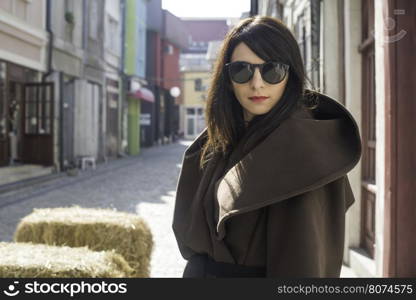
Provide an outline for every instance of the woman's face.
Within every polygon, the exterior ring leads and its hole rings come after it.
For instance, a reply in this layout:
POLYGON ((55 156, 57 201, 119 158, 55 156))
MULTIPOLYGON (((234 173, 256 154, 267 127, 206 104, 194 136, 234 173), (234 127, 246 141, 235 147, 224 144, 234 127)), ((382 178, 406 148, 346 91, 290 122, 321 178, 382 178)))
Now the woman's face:
MULTIPOLYGON (((259 68, 255 68, 255 72, 251 80, 246 83, 240 84, 231 80, 235 96, 243 107, 244 117, 244 121, 250 121, 255 116, 265 114, 273 108, 280 99, 285 89, 288 79, 288 75, 286 75, 283 81, 277 84, 270 84, 262 80, 259 68), (257 101, 253 97, 267 97, 265 100, 257 101)), ((242 42, 237 45, 232 54, 231 62, 238 61, 242 61, 254 64, 261 64, 266 62, 260 58, 245 44, 242 42)))

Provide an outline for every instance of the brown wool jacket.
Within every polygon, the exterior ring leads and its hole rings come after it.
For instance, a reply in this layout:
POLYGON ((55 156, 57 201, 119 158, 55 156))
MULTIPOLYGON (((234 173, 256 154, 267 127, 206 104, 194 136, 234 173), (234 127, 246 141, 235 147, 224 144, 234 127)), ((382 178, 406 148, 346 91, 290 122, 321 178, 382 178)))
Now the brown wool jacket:
POLYGON ((319 107, 312 111, 299 108, 264 140, 223 174, 225 161, 215 158, 203 172, 198 168, 202 144, 206 141, 207 133, 206 128, 185 151, 182 168, 178 182, 173 224, 173 228, 181 254, 186 259, 197 253, 207 254, 216 261, 249 266, 265 266, 267 277, 339 277, 342 264, 344 239, 345 213, 355 200, 346 174, 359 162, 361 154, 361 142, 358 127, 353 117, 341 104, 325 95, 319 93, 319 107), (221 174, 218 180, 210 180, 221 174))

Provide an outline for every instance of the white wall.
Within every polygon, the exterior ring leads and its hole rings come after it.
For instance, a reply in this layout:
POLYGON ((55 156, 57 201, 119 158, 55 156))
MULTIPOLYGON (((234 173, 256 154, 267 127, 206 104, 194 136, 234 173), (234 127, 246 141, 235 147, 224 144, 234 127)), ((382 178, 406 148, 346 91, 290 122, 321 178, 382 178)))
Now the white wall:
POLYGON ((324 82, 320 85, 324 87, 323 93, 338 100, 340 99, 340 64, 340 54, 338 50, 340 41, 338 34, 339 19, 338 18, 338 1, 330 0, 324 0, 323 5, 323 11, 320 13, 323 18, 323 28, 321 29, 323 32, 323 55, 322 59, 324 60, 322 64, 323 68, 323 74, 324 82))
POLYGON ((375 250, 375 257, 376 277, 382 277, 383 271, 384 233, 384 206, 385 192, 384 188, 385 176, 385 95, 385 86, 384 57, 385 56, 384 49, 385 45, 383 12, 383 6, 386 5, 385 0, 375 0, 375 72, 376 76, 375 80, 376 90, 376 174, 377 191, 375 213, 376 218, 375 223, 375 241, 376 245, 375 250))
POLYGON ((75 84, 76 88, 75 113, 75 124, 74 129, 76 138, 74 140, 75 156, 91 156, 98 157, 99 137, 99 101, 102 99, 98 96, 94 96, 99 90, 99 85, 92 85, 84 80, 76 80, 75 84))

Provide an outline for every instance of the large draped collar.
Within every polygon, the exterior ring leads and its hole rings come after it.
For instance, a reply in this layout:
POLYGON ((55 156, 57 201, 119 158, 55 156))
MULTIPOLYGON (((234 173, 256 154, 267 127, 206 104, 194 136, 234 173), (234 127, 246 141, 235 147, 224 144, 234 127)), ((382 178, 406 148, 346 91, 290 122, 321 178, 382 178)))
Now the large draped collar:
MULTIPOLYGON (((361 141, 358 126, 349 111, 340 103, 323 94, 319 94, 319 107, 312 111, 299 108, 275 130, 225 173, 215 186, 214 196, 219 206, 219 213, 217 227, 217 239, 223 239, 225 235, 225 221, 234 215, 250 211, 311 191, 329 183, 345 175, 358 163, 361 155, 361 141)), ((193 142, 185 152, 182 169, 187 168, 187 160, 200 152, 207 135, 206 128, 193 142)))

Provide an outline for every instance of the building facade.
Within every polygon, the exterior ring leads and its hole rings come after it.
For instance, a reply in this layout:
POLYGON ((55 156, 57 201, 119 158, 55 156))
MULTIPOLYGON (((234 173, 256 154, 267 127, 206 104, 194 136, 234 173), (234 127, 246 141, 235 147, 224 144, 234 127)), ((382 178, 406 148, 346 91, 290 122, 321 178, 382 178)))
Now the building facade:
POLYGON ((105 1, 105 39, 104 43, 105 47, 104 57, 105 63, 105 97, 104 101, 105 105, 105 112, 106 120, 105 124, 106 132, 106 139, 105 149, 106 157, 111 158, 115 158, 120 153, 121 137, 120 129, 121 125, 122 99, 120 95, 121 89, 121 63, 122 43, 121 39, 122 29, 122 8, 120 0, 105 1))
POLYGON ((48 83, 44 80, 51 67, 48 59, 51 52, 48 46, 51 35, 47 32, 47 2, 43 0, 37 1, 7 0, 0 3, 0 70, 0 166, 7 166, 17 164, 31 164, 58 167, 55 144, 56 118, 54 114, 56 106, 53 84, 48 83))
POLYGON ((125 17, 124 58, 125 85, 124 89, 125 93, 124 122, 124 127, 127 131, 125 143, 127 146, 126 152, 131 155, 136 155, 140 153, 141 139, 146 133, 142 131, 141 109, 142 101, 146 101, 150 102, 154 101, 153 93, 145 87, 147 83, 145 76, 146 71, 146 32, 147 0, 141 0, 135 1, 131 0, 125 0, 125 17))
POLYGON ((194 69, 183 67, 182 72, 182 89, 183 91, 181 105, 181 116, 183 121, 182 124, 184 138, 189 139, 193 139, 201 133, 206 126, 205 121, 205 110, 207 95, 207 91, 210 77, 208 71, 203 69, 202 67, 194 69))
MULTIPOLYGON (((354 116, 359 126, 362 139, 363 153, 360 163, 348 174, 356 201, 347 213, 344 261, 360 277, 412 277, 416 275, 416 266, 415 257, 416 245, 412 236, 416 226, 416 204, 412 199, 415 192, 416 168, 415 154, 416 136, 408 129, 414 127, 412 117, 416 112, 411 100, 416 96, 410 80, 415 77, 412 67, 416 61, 411 54, 415 46, 414 38, 416 29, 413 13, 416 8, 414 1, 402 0, 398 1, 364 0, 313 1, 281 0, 279 1, 260 1, 252 10, 254 14, 258 14, 282 17, 284 22, 292 29, 301 47, 305 46, 304 32, 310 32, 310 50, 312 61, 316 58, 318 62, 314 68, 314 72, 308 73, 322 92, 336 99, 346 106, 354 116), (313 41, 313 36, 319 37, 318 41, 313 41)), ((304 56, 307 65, 309 55, 304 56)))
POLYGON ((205 19, 183 18, 183 22, 189 33, 187 46, 182 52, 180 58, 180 62, 182 78, 182 85, 183 93, 180 99, 180 131, 186 139, 193 139, 199 135, 206 126, 205 119, 205 109, 208 91, 213 65, 217 57, 218 48, 229 29, 230 20, 222 18, 209 18, 205 19))

